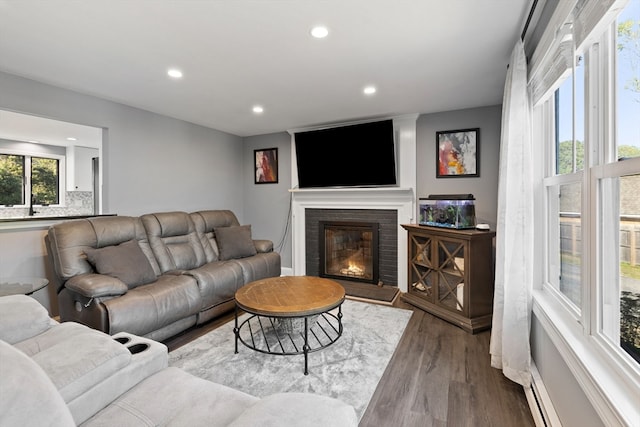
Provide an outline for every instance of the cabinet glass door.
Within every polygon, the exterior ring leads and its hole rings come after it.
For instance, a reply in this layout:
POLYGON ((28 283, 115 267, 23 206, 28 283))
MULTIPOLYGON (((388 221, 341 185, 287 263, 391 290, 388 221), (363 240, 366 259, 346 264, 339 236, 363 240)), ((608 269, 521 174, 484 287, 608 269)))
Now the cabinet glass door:
POLYGON ((442 239, 437 241, 438 269, 437 303, 453 311, 457 311, 462 313, 466 312, 465 307, 464 295, 465 279, 464 270, 465 266, 464 241, 446 240, 442 239))
POLYGON ((434 301, 434 289, 436 285, 437 275, 432 255, 434 243, 431 238, 412 234, 410 237, 410 252, 411 256, 410 265, 410 287, 409 292, 432 302, 434 301))

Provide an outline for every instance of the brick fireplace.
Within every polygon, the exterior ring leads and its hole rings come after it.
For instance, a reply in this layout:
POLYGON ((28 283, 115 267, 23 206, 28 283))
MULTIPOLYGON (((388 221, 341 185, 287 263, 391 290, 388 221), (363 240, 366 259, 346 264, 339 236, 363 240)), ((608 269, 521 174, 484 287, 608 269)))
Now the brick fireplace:
POLYGON ((399 225, 414 222, 415 205, 412 189, 390 188, 369 188, 371 189, 301 190, 294 192, 292 205, 293 227, 293 275, 319 275, 319 221, 379 222, 379 278, 384 284, 397 285, 402 292, 407 292, 407 235, 399 225))
POLYGON ((320 221, 318 233, 319 251, 319 276, 329 278, 348 280, 376 284, 379 279, 378 235, 378 222, 353 222, 331 221, 320 221))
POLYGON ((396 286, 398 282, 397 257, 397 211, 386 209, 313 209, 306 209, 305 231, 306 249, 305 265, 307 274, 331 278, 376 284, 380 281, 384 284, 396 286))

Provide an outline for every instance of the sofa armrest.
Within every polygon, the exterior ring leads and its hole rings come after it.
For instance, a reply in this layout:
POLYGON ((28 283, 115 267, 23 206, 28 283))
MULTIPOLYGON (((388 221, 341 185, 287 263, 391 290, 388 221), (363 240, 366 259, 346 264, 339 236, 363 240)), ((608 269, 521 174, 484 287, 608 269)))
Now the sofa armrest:
POLYGON ((30 296, 22 295, 11 295, 9 296, 0 297, 0 340, 13 344, 35 336, 44 332, 57 323, 56 321, 49 317, 48 311, 37 301, 30 296))
POLYGON ((265 253, 272 252, 273 250, 273 242, 270 240, 253 240, 255 246, 258 253, 265 253))
POLYGON ((65 287, 72 291, 88 298, 92 298, 123 295, 128 291, 128 286, 120 280, 111 276, 96 274, 83 274, 71 278, 65 283, 65 287))

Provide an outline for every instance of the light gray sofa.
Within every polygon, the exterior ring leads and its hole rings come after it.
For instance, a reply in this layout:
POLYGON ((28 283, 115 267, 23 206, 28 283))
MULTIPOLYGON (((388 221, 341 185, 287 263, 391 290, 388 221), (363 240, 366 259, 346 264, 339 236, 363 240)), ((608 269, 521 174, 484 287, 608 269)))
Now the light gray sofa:
POLYGON ((183 426, 278 427, 297 426, 340 427, 357 426, 357 417, 353 407, 333 398, 304 393, 279 393, 261 399, 222 385, 198 378, 176 368, 168 367, 168 349, 161 343, 127 333, 119 333, 113 336, 74 322, 59 323, 49 317, 45 308, 27 295, 0 297, 0 425, 8 427, 43 426, 183 426))
POLYGON ((45 238, 50 258, 59 281, 58 302, 61 320, 78 322, 113 335, 123 331, 161 341, 195 325, 201 324, 234 308, 234 293, 244 285, 255 280, 280 275, 281 263, 280 255, 273 251, 273 241, 252 239, 250 225, 240 225, 235 215, 230 210, 208 210, 190 213, 182 212, 165 212, 146 214, 139 217, 121 216, 109 216, 67 221, 51 226, 45 238))

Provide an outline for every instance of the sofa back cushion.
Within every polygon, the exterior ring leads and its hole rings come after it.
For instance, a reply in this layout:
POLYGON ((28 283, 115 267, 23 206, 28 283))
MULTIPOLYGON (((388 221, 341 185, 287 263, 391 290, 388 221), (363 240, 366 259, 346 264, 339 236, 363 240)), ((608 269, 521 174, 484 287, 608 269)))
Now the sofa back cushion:
POLYGON ((48 237, 52 261, 57 275, 63 283, 70 278, 82 274, 94 273, 94 268, 88 261, 86 255, 87 250, 108 247, 132 240, 136 240, 142 251, 152 267, 156 275, 161 273, 149 245, 145 231, 140 218, 124 216, 107 216, 67 221, 52 225, 48 231, 48 237))
POLYGON ((215 229, 221 227, 240 226, 239 221, 233 212, 229 210, 205 210, 192 213, 190 215, 195 225, 197 233, 201 240, 202 245, 205 251, 207 262, 216 261, 220 259, 220 251, 216 240, 215 229))
POLYGON ((29 357, 4 341, 0 340, 0 376, 2 380, 2 399, 0 399, 0 426, 76 426, 73 418, 63 399, 52 382, 39 365, 29 357))
POLYGON ((136 240, 130 240, 117 245, 104 247, 99 249, 89 248, 85 249, 86 256, 90 264, 93 266, 97 273, 111 276, 117 278, 127 285, 129 289, 145 284, 150 283, 156 280, 156 275, 151 265, 136 240))
POLYGON ((206 256, 200 239, 197 234, 194 224, 189 214, 185 212, 164 212, 160 213, 146 214, 141 216, 142 223, 146 231, 148 240, 162 273, 175 270, 188 270, 196 268, 206 263, 206 256))

